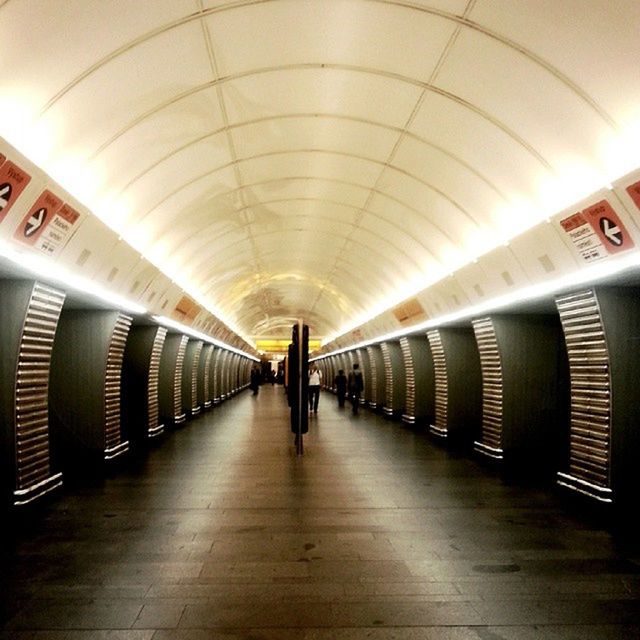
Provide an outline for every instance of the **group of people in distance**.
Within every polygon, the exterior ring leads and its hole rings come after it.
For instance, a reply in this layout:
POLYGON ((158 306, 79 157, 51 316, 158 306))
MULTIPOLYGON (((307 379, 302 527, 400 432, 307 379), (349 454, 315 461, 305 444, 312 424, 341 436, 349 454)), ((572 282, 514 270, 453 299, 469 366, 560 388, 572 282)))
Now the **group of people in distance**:
MULTIPOLYGON (((352 413, 357 416, 360 403, 360 397, 364 388, 363 377, 358 364, 356 363, 349 375, 345 375, 344 370, 340 369, 334 379, 334 384, 337 394, 339 407, 344 407, 347 393, 352 406, 352 413)), ((315 364, 312 364, 309 373, 309 377, 308 394, 310 411, 317 414, 322 373, 315 364)))

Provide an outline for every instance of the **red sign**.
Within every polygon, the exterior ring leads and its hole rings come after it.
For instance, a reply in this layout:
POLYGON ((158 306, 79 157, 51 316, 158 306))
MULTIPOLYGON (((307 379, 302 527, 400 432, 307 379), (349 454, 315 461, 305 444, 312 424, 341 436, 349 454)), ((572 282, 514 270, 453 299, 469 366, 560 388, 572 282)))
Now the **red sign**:
POLYGON ((31 179, 29 175, 11 161, 6 161, 0 167, 0 222, 5 217, 12 206, 22 192, 26 187, 31 179))
POLYGON ((635 246, 634 242, 620 219, 607 200, 603 200, 582 211, 584 215, 602 242, 604 246, 609 253, 615 253, 627 250, 635 246))
POLYGON ((58 215, 66 221, 69 225, 73 225, 81 215, 69 205, 65 203, 58 213, 58 215))
POLYGON ((57 211, 62 207, 63 201, 48 190, 44 190, 19 225, 14 234, 15 238, 27 244, 33 245, 38 238, 49 223, 57 211))
POLYGON ((573 215, 560 221, 560 223, 563 228, 567 233, 574 230, 578 228, 586 223, 586 221, 581 213, 577 213, 573 215))
POLYGON ((627 187, 626 189, 629 195, 639 209, 640 209, 640 181, 627 187))

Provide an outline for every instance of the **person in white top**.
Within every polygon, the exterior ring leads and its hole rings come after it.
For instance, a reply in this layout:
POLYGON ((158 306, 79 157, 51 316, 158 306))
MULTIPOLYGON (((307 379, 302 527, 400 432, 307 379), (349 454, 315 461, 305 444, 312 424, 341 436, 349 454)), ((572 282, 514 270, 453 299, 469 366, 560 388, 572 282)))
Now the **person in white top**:
POLYGON ((309 399, 309 406, 310 410, 317 414, 319 401, 320 387, 322 377, 322 373, 315 364, 312 364, 309 373, 308 395, 309 399))

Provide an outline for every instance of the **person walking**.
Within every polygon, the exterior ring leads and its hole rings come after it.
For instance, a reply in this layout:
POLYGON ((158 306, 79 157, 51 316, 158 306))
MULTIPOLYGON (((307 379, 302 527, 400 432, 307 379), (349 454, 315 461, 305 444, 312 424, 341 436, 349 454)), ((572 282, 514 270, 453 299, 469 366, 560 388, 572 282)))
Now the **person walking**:
POLYGON ((254 365, 251 370, 250 379, 250 387, 253 391, 253 395, 258 395, 259 388, 260 382, 260 370, 257 365, 254 365))
POLYGON ((343 369, 340 369, 334 379, 334 385, 336 389, 338 400, 338 404, 340 408, 344 407, 347 390, 348 380, 345 374, 343 369))
POLYGON ((309 373, 308 394, 310 411, 317 413, 318 409, 320 389, 320 385, 322 380, 322 373, 315 364, 312 364, 309 373))
POLYGON ((348 384, 349 395, 352 406, 352 413, 357 416, 360 402, 360 396, 364 388, 362 372, 359 369, 359 364, 354 362, 352 371, 349 373, 348 384))

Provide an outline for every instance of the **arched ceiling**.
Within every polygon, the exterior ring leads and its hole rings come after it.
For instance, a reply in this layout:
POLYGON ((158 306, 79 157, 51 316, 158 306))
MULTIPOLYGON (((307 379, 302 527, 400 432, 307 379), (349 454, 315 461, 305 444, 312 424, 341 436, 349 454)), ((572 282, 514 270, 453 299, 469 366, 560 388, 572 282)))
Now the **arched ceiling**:
POLYGON ((0 132, 157 266, 214 305, 223 320, 246 337, 286 337, 294 320, 302 316, 317 337, 333 334, 374 309, 395 304, 625 172, 638 167, 640 118, 640 2, 633 0, 73 0, 0 0, 0 132))

